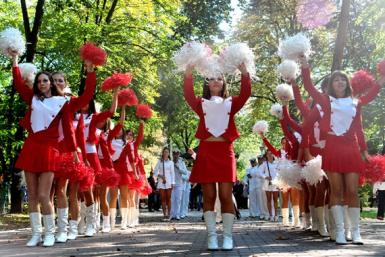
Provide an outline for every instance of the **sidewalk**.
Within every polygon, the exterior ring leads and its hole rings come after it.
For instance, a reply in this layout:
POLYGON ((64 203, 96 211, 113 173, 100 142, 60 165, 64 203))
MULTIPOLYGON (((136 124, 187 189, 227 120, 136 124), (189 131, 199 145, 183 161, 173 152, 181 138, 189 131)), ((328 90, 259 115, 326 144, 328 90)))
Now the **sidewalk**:
POLYGON ((361 246, 351 245, 339 246, 310 232, 284 228, 277 223, 252 220, 247 217, 247 211, 241 211, 244 218, 235 222, 234 231, 234 241, 235 247, 233 251, 225 252, 221 251, 213 252, 206 251, 206 236, 204 224, 201 220, 201 213, 197 212, 191 213, 190 217, 182 221, 174 222, 161 222, 161 213, 141 213, 141 225, 134 230, 122 231, 118 229, 108 235, 100 233, 92 238, 80 237, 76 240, 63 244, 58 244, 50 248, 37 247, 29 248, 25 245, 30 232, 26 229, 14 231, 6 231, 0 232, 0 256, 25 256, 29 257, 46 256, 157 256, 278 256, 282 257, 291 256, 385 256, 385 222, 362 220, 361 224, 362 236, 366 245, 361 246))

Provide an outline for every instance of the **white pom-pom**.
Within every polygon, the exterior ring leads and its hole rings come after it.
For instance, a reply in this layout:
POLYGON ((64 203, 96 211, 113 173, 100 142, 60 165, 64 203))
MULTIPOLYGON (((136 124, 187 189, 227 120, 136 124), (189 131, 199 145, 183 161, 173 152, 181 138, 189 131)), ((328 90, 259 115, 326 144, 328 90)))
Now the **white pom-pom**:
POLYGON ((322 170, 322 157, 318 155, 317 157, 307 162, 306 163, 301 172, 302 177, 306 180, 309 184, 314 185, 321 181, 322 181, 323 177, 326 177, 326 173, 322 170))
POLYGON ((0 48, 4 55, 9 56, 10 56, 9 51, 15 52, 19 55, 22 55, 25 51, 25 42, 24 38, 22 34, 18 29, 14 28, 8 28, 0 32, 0 48))
POLYGON ((288 59, 295 60, 299 57, 298 56, 303 54, 307 57, 310 55, 311 51, 311 44, 309 38, 307 38, 304 34, 300 33, 299 33, 295 35, 294 36, 285 38, 284 40, 280 42, 278 49, 278 55, 283 59, 288 59))
POLYGON ((63 91, 64 94, 72 95, 72 91, 70 87, 68 86, 66 86, 63 91))
POLYGON ((192 41, 194 42, 189 42, 184 44, 181 48, 180 50, 175 53, 174 54, 172 58, 176 65, 178 71, 185 71, 187 65, 197 65, 202 59, 206 58, 211 55, 212 51, 210 47, 208 45, 198 42, 196 42, 192 41))
POLYGON ((253 132, 258 133, 264 133, 264 134, 268 132, 268 128, 269 126, 267 121, 263 120, 258 120, 260 121, 257 121, 253 127, 253 132))
POLYGON ((197 64, 196 68, 199 74, 206 78, 215 78, 222 77, 223 75, 223 69, 219 59, 220 59, 218 55, 212 55, 210 56, 205 58, 200 60, 201 61, 197 64))
POLYGON ((246 43, 235 43, 222 50, 220 54, 223 69, 226 74, 234 74, 238 73, 238 66, 244 63, 251 77, 255 77, 256 71, 254 60, 254 54, 252 50, 248 46, 246 43))
POLYGON ((277 98, 281 100, 282 101, 289 101, 294 99, 294 97, 293 90, 291 86, 287 84, 279 84, 276 88, 276 94, 277 98))
POLYGON ((95 110, 97 113, 101 112, 102 106, 102 104, 98 102, 95 101, 95 110))
POLYGON ((298 76, 299 72, 298 64, 295 61, 291 60, 285 60, 280 64, 278 65, 277 70, 279 74, 285 81, 289 81, 296 78, 298 76))
POLYGON ((276 103, 272 105, 270 109, 270 114, 278 118, 278 119, 282 119, 283 116, 282 105, 278 103, 276 103))
POLYGON ((286 159, 281 159, 278 163, 277 168, 277 172, 279 176, 279 178, 283 180, 288 186, 298 188, 302 188, 299 184, 300 181, 302 177, 301 176, 301 167, 296 163, 286 159))
POLYGON ((32 63, 22 63, 18 65, 20 66, 19 67, 22 78, 25 80, 33 78, 32 80, 33 80, 37 72, 37 67, 32 63))

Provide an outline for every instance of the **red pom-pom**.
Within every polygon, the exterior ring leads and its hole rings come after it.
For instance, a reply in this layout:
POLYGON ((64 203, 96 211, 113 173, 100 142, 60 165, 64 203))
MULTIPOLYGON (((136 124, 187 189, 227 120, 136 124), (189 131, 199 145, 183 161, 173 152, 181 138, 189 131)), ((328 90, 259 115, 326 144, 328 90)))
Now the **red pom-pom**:
POLYGON ((98 47, 92 43, 88 42, 89 43, 85 43, 80 49, 80 55, 82 60, 87 61, 85 60, 89 61, 96 66, 98 66, 102 65, 106 62, 107 56, 107 54, 103 48, 98 47))
POLYGON ((114 169, 110 168, 103 168, 102 171, 96 174, 96 180, 97 184, 103 185, 109 187, 115 187, 119 185, 120 180, 120 176, 114 169))
POLYGON ((146 104, 139 104, 136 109, 136 115, 138 118, 145 119, 151 118, 153 113, 152 114, 152 110, 150 106, 146 104))
POLYGON ((152 189, 150 185, 149 185, 147 181, 148 180, 144 181, 144 183, 143 187, 139 190, 139 194, 142 196, 146 196, 152 193, 152 189))
POLYGON ((103 81, 101 88, 102 91, 106 91, 122 86, 127 86, 131 81, 133 77, 131 73, 114 73, 114 74, 103 81))
POLYGON ((361 175, 365 178, 366 182, 373 184, 377 182, 382 181, 385 179, 385 156, 379 155, 375 155, 377 156, 373 156, 369 157, 368 163, 366 164, 365 171, 361 175))
POLYGON ((118 92, 118 106, 123 106, 125 105, 130 106, 134 106, 138 104, 138 99, 133 89, 125 89, 118 92))
POLYGON ((385 60, 380 61, 377 65, 377 69, 378 73, 382 76, 385 76, 385 60))
POLYGON ((359 181, 359 186, 363 186, 364 185, 366 181, 365 182, 365 178, 363 174, 360 174, 359 181))
POLYGON ((84 177, 80 182, 79 186, 79 190, 80 192, 84 192, 90 190, 92 187, 94 183, 95 179, 95 175, 94 170, 90 167, 86 166, 85 172, 84 173, 84 177))
POLYGON ((360 71, 356 71, 353 75, 350 82, 353 90, 353 94, 355 95, 359 95, 365 93, 374 83, 374 78, 370 72, 363 70, 358 70, 360 71))

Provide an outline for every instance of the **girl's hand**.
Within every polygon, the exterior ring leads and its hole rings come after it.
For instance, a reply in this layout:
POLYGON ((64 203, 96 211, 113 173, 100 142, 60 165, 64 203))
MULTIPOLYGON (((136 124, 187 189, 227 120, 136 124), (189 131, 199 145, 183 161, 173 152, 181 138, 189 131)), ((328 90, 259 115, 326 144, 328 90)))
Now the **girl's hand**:
POLYGON ((370 156, 367 150, 363 151, 362 152, 362 156, 364 160, 364 161, 369 162, 369 158, 370 156))
POLYGON ((80 162, 77 151, 74 151, 73 154, 73 158, 74 162, 78 164, 80 162))
POLYGON ((309 68, 309 64, 307 59, 305 55, 304 54, 300 54, 298 58, 301 65, 301 68, 309 68))
POLYGON ((8 48, 8 54, 11 56, 13 67, 17 67, 18 65, 18 54, 17 52, 12 50, 13 49, 8 48))
POLYGON ((94 66, 89 60, 85 60, 84 64, 85 64, 86 71, 89 72, 93 72, 94 70, 94 66))
POLYGON ((238 68, 241 72, 243 76, 244 75, 248 73, 248 71, 245 64, 243 63, 239 65, 238 68))
POLYGON ((194 68, 195 66, 191 64, 190 64, 186 66, 186 69, 184 74, 186 75, 184 76, 191 76, 194 68))

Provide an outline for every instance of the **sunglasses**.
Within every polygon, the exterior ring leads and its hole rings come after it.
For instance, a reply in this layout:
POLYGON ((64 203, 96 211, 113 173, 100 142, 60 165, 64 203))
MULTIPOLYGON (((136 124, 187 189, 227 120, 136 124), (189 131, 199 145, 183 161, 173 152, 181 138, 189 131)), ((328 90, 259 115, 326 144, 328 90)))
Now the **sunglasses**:
POLYGON ((205 81, 208 82, 218 81, 219 82, 223 81, 223 78, 221 77, 217 78, 205 78, 205 81))

